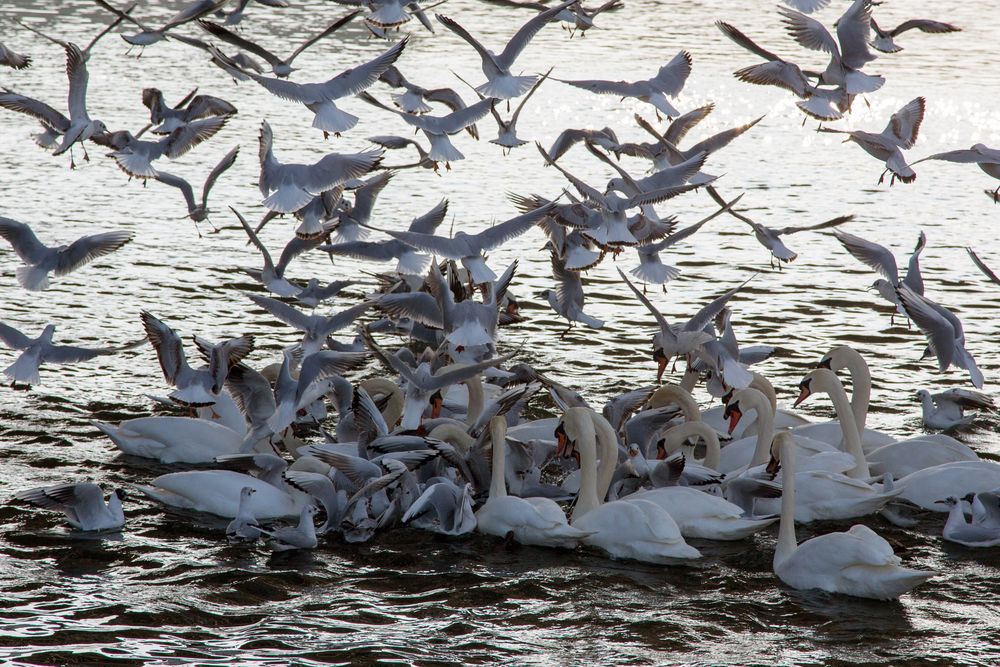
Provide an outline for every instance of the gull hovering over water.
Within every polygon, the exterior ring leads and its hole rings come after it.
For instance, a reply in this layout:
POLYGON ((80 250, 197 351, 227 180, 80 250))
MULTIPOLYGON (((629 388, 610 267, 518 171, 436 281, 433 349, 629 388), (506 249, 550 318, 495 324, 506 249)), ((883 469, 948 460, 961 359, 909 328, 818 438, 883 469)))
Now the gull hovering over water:
POLYGON ((226 4, 229 0, 195 0, 183 8, 159 28, 152 28, 146 25, 111 5, 104 0, 94 0, 98 5, 122 19, 136 25, 141 32, 130 35, 122 34, 121 37, 132 46, 138 46, 142 48, 166 39, 168 31, 181 25, 195 20, 215 11, 226 4))
POLYGON ((515 76, 511 72, 514 62, 535 35, 548 23, 556 19, 561 12, 579 0, 569 0, 542 11, 525 23, 508 42, 501 53, 496 54, 486 48, 464 28, 449 17, 437 14, 436 19, 474 48, 481 58, 483 72, 488 81, 474 89, 488 97, 507 100, 523 95, 537 82, 538 76, 515 76))
POLYGON ((67 364, 86 361, 98 356, 107 356, 139 346, 143 341, 134 342, 121 347, 105 348, 87 348, 52 344, 52 340, 56 325, 48 324, 37 338, 31 339, 13 327, 0 322, 0 341, 10 348, 22 352, 13 364, 5 368, 3 372, 11 382, 11 388, 15 387, 19 382, 29 387, 40 383, 39 366, 45 363, 67 364))
POLYGON ((121 502, 127 496, 121 488, 113 491, 105 503, 103 488, 92 482, 75 483, 70 483, 30 489, 16 493, 14 498, 46 509, 61 511, 72 526, 83 531, 108 531, 120 529, 124 526, 125 520, 121 502))
POLYGON ((560 335, 561 339, 572 329, 574 322, 579 322, 591 328, 596 329, 603 327, 604 321, 589 315, 583 311, 585 295, 581 278, 579 272, 568 270, 564 259, 560 258, 553 249, 550 254, 553 276, 557 283, 556 290, 546 289, 539 293, 539 297, 546 299, 552 309, 568 321, 569 325, 560 335))
POLYGON ((308 315, 281 301, 265 296, 247 295, 254 303, 279 320, 304 333, 300 344, 303 350, 303 358, 307 358, 321 350, 328 336, 339 330, 351 325, 371 307, 372 303, 368 301, 348 308, 330 316, 308 315))
MULTIPOLYGON (((65 48, 67 57, 66 70, 69 81, 68 106, 70 122, 63 135, 62 141, 53 154, 60 155, 68 150, 77 142, 82 143, 96 134, 107 133, 107 128, 102 121, 91 119, 88 113, 86 99, 89 76, 86 65, 87 58, 76 44, 68 43, 65 48)), ((90 161, 84 147, 84 159, 90 161)), ((71 157, 71 168, 75 167, 75 163, 71 157)))
MULTIPOLYGON (((930 160, 939 160, 957 163, 964 163, 977 164, 983 172, 996 179, 1000 179, 1000 150, 988 148, 983 143, 977 143, 970 148, 950 151, 935 154, 916 160, 913 164, 930 160)), ((991 193, 995 203, 1000 201, 1000 185, 991 193)))
POLYGON ((151 131, 156 134, 169 134, 178 128, 198 119, 213 116, 229 116, 237 113, 237 108, 228 102, 220 98, 208 95, 199 95, 193 96, 193 92, 174 107, 167 106, 164 102, 163 93, 157 88, 145 88, 142 93, 142 103, 150 110, 150 124, 154 126, 151 131))
POLYGON ((899 300, 908 315, 927 337, 928 347, 922 358, 926 358, 932 354, 937 358, 939 369, 942 373, 953 365, 968 371, 973 385, 978 389, 983 386, 984 378, 974 359, 966 348, 966 341, 962 324, 958 317, 949 310, 912 290, 904 284, 900 284, 896 289, 899 300))
POLYGON ((883 183, 885 173, 892 172, 890 186, 897 178, 904 183, 912 183, 917 175, 906 162, 901 150, 912 148, 916 141, 925 111, 925 98, 918 97, 908 103, 894 113, 881 133, 874 133, 857 130, 853 131, 839 130, 823 127, 818 129, 822 132, 837 133, 849 135, 844 141, 853 141, 869 154, 886 163, 886 168, 880 176, 878 183, 883 183))
POLYGON ((237 157, 240 147, 237 145, 221 159, 208 175, 202 187, 200 200, 196 201, 191 184, 183 178, 158 170, 153 178, 166 185, 178 188, 184 197, 188 212, 187 216, 195 223, 197 228, 197 223, 207 220, 209 211, 207 204, 209 194, 219 177, 233 165, 237 157))
POLYGON ((206 20, 198 20, 199 25, 209 33, 221 40, 260 57, 270 65, 275 76, 286 79, 296 68, 292 68, 292 62, 304 51, 320 40, 330 35, 349 22, 361 12, 356 10, 333 22, 320 32, 310 37, 296 48, 287 58, 281 58, 257 44, 232 32, 223 26, 206 20))
POLYGON ((887 248, 881 245, 839 230, 834 230, 833 234, 851 255, 883 276, 875 281, 871 286, 886 300, 895 305, 900 315, 907 315, 897 296, 896 288, 900 285, 905 285, 918 295, 923 295, 924 287, 918 259, 926 244, 926 235, 921 231, 916 245, 910 257, 906 277, 900 280, 895 257, 887 248))
MULTIPOLYGON (((498 127, 498 137, 489 142, 501 146, 505 155, 509 154, 511 149, 521 146, 529 142, 517 137, 516 124, 522 109, 538 88, 548 77, 552 70, 551 68, 539 78, 519 103, 509 121, 504 121, 494 105, 490 106, 490 111, 498 127)), ((476 91, 482 100, 483 95, 476 91)), ((460 77, 457 77, 462 81, 471 86, 460 77)))
POLYGON ((958 27, 947 23, 926 19, 913 19, 907 20, 890 30, 884 30, 880 28, 872 16, 870 23, 876 37, 869 42, 873 48, 885 53, 897 53, 903 49, 895 43, 894 38, 906 31, 916 29, 926 33, 947 33, 961 31, 958 27))
POLYGON ((63 245, 52 247, 45 246, 36 236, 28 225, 5 217, 0 217, 0 237, 9 242, 24 264, 16 269, 16 277, 19 284, 27 290, 37 291, 46 289, 49 285, 49 273, 53 272, 58 276, 65 275, 76 270, 97 258, 117 250, 133 239, 133 232, 116 231, 84 236, 67 246, 63 245))
POLYGON ((989 268, 978 256, 971 248, 967 247, 966 249, 974 263, 989 280, 995 284, 1000 285, 1000 277, 989 268))
POLYGON ((114 159, 121 170, 130 176, 144 179, 157 177, 158 172, 151 164, 162 157, 166 157, 172 160, 182 156, 195 147, 215 135, 227 122, 229 116, 214 116, 209 118, 194 121, 179 127, 165 137, 154 141, 138 139, 128 131, 109 132, 105 139, 115 150, 109 155, 114 159))
POLYGON ((31 66, 31 57, 19 54, 4 45, 0 42, 0 65, 4 65, 16 69, 25 69, 31 66))

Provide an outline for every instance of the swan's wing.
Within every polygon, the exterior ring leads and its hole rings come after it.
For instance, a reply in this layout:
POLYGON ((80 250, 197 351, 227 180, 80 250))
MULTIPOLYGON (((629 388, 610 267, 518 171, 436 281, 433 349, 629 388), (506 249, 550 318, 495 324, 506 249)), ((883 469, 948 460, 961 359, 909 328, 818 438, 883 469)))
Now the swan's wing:
POLYGON ((114 252, 132 240, 134 233, 125 231, 115 231, 82 237, 60 252, 55 271, 56 275, 62 275, 71 272, 97 258, 114 252))
POLYGON ((26 263, 34 265, 42 262, 51 251, 48 247, 42 244, 28 225, 5 217, 0 217, 0 237, 8 241, 19 258, 26 263))
POLYGON ((839 230, 834 230, 833 234, 851 255, 880 274, 895 286, 899 281, 899 276, 895 258, 887 248, 881 245, 839 230))

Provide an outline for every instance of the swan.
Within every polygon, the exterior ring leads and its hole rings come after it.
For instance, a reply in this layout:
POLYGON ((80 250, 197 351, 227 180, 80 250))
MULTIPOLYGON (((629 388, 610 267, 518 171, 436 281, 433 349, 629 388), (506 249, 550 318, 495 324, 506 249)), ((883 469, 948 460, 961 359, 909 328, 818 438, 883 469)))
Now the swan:
MULTIPOLYGON (((156 478, 148 485, 136 485, 137 489, 154 500, 174 507, 204 512, 231 519, 239 514, 243 487, 251 487, 255 491, 244 508, 259 520, 297 517, 304 506, 311 504, 311 496, 289 487, 282 489, 250 475, 228 470, 196 470, 165 474, 156 478)), ((302 457, 294 462, 288 469, 324 473, 330 468, 311 457, 302 457)))
MULTIPOLYGON (((889 472, 896 478, 901 478, 921 469, 952 462, 980 460, 978 455, 966 445, 953 440, 918 438, 892 442, 865 453, 862 446, 851 452, 858 458, 859 466, 849 475, 856 478, 867 478, 869 474, 878 476, 889 472), (866 461, 867 465, 862 471, 860 461, 866 461)), ((801 393, 795 404, 801 403, 813 393, 820 392, 828 393, 833 401, 838 415, 837 426, 850 430, 852 434, 858 432, 852 410, 842 383, 833 372, 823 367, 810 372, 800 385, 801 393)), ((845 447, 855 439, 844 438, 845 447)))
POLYGON ((505 479, 506 422, 502 417, 494 417, 489 424, 492 442, 492 469, 490 493, 487 502, 476 512, 477 530, 483 533, 505 538, 509 536, 521 544, 549 547, 575 548, 589 534, 579 528, 569 525, 562 510, 554 501, 536 498, 531 501, 507 494, 505 479))
MULTIPOLYGON (((741 420, 743 414, 751 409, 756 410, 758 417, 758 427, 756 435, 731 442, 722 448, 718 470, 729 475, 748 466, 752 467, 765 464, 769 461, 771 443, 774 433, 774 419, 771 404, 767 397, 757 389, 748 388, 734 391, 727 405, 726 413, 730 421, 730 428, 735 427, 741 420)), ((836 451, 835 447, 828 443, 803 437, 795 437, 799 456, 806 457, 822 452, 836 451)))
POLYGON ((903 568, 889 543, 866 526, 858 524, 847 531, 830 533, 796 544, 795 523, 797 517, 796 488, 797 477, 795 466, 796 449, 792 434, 782 432, 775 437, 782 465, 783 494, 778 538, 773 559, 773 569, 776 576, 787 585, 799 590, 816 589, 873 599, 895 599, 932 577, 936 573, 903 568))
POLYGON ((559 434, 560 452, 563 456, 578 454, 581 473, 581 487, 571 519, 571 525, 589 533, 583 543, 602 550, 613 558, 623 558, 667 565, 677 559, 691 559, 701 557, 699 551, 686 543, 675 521, 655 503, 642 499, 602 502, 617 464, 617 442, 612 427, 601 417, 588 408, 569 408, 563 415, 562 430, 559 434), (600 469, 597 463, 598 432, 602 448, 600 469))
MULTIPOLYGON (((250 451, 254 443, 245 443, 245 436, 217 422, 205 419, 175 416, 154 416, 126 420, 117 425, 99 421, 91 421, 93 425, 110 438, 119 449, 126 454, 154 459, 164 463, 210 463, 218 456, 250 451)), ((266 438, 260 446, 267 446, 266 438)))
MULTIPOLYGON (((796 428, 808 424, 808 420, 800 415, 777 407, 777 396, 772 384, 766 377, 754 371, 750 371, 752 379, 748 386, 761 392, 768 400, 771 406, 773 417, 773 428, 777 429, 796 428)), ((721 433, 727 432, 729 427, 725 413, 725 404, 702 410, 701 419, 710 425, 717 431, 721 433)), ((730 434, 735 439, 740 439, 754 433, 758 424, 756 410, 748 410, 743 416, 737 426, 730 434)))
POLYGON ((895 488, 900 491, 899 498, 910 502, 924 509, 940 512, 948 511, 937 501, 950 496, 962 497, 970 493, 976 494, 997 489, 1000 485, 1000 464, 992 461, 981 460, 977 461, 959 461, 921 469, 895 481, 895 488))
POLYGON ((946 499, 938 502, 949 507, 949 514, 943 529, 942 535, 945 540, 957 543, 970 548, 980 548, 1000 545, 1000 527, 995 526, 970 524, 966 520, 962 504, 958 498, 951 496, 946 499))

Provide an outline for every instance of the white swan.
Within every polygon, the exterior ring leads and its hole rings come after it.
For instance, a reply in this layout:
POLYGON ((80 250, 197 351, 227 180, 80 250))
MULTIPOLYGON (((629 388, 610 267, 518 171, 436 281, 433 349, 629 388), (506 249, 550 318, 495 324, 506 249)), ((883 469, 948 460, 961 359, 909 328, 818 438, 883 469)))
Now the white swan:
MULTIPOLYGON (((807 419, 795 413, 777 407, 777 396, 773 386, 767 378, 756 372, 750 371, 752 379, 748 387, 759 390, 768 400, 771 406, 773 416, 772 421, 773 428, 777 429, 798 428, 809 423, 807 419)), ((730 434, 735 440, 747 437, 759 431, 759 426, 756 410, 750 409, 745 412, 739 422, 730 434)), ((729 427, 728 421, 725 415, 725 405, 720 405, 701 411, 701 420, 707 423, 719 432, 727 432, 729 427)))
POLYGON ((700 553, 685 542, 675 521, 657 505, 647 500, 637 499, 633 501, 621 500, 602 504, 602 498, 606 493, 617 463, 617 443, 611 426, 601 417, 588 408, 571 408, 563 415, 563 432, 560 436, 560 453, 564 455, 578 453, 581 475, 581 488, 571 519, 571 525, 590 533, 583 542, 600 549, 614 558, 623 558, 667 565, 677 559, 700 558, 700 553), (600 470, 597 463, 598 440, 594 423, 600 423, 602 451, 600 470))
POLYGON ((483 533, 506 538, 509 534, 517 542, 528 545, 550 547, 575 548, 588 534, 582 530, 569 525, 561 508, 551 500, 537 498, 529 500, 507 495, 505 476, 506 423, 503 417, 494 417, 490 423, 492 443, 492 471, 490 493, 487 502, 476 512, 477 530, 483 533))
POLYGON ((795 448, 791 434, 779 433, 775 440, 779 447, 783 473, 783 493, 779 534, 773 560, 773 570, 781 581, 796 589, 818 589, 860 597, 879 599, 895 599, 936 574, 900 567, 900 560, 886 541, 864 525, 855 525, 849 531, 830 533, 796 544, 795 525, 797 505, 796 494, 795 448))
POLYGON ((992 461, 980 460, 954 462, 922 469, 895 481, 895 488, 900 491, 899 498, 910 502, 924 509, 940 512, 947 511, 947 508, 937 502, 950 496, 963 497, 970 493, 976 494, 1000 488, 1000 464, 992 461))
POLYGON ((131 455, 154 459, 164 463, 210 463, 218 456, 242 453, 246 437, 219 423, 205 419, 174 416, 155 416, 127 420, 115 425, 94 420, 92 424, 109 437, 122 452, 131 455))

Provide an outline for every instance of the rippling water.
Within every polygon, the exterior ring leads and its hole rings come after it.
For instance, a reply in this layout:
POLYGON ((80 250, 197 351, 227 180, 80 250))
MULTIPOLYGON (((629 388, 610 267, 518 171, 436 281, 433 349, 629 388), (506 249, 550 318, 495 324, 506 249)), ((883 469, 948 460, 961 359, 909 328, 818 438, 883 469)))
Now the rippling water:
MULTIPOLYGON (((666 568, 614 562, 588 554, 505 547, 479 536, 454 541, 403 529, 359 547, 332 541, 313 553, 279 557, 222 542, 220 522, 135 500, 127 504, 128 529, 119 540, 74 536, 49 513, 0 505, 0 659, 45 664, 232 664, 361 662, 561 664, 780 663, 846 664, 912 661, 997 664, 998 551, 971 551, 941 542, 939 515, 905 531, 871 520, 909 564, 942 574, 898 603, 871 603, 783 588, 770 571, 774 532, 735 545, 693 542, 706 557, 692 566, 666 568)), ((242 292, 255 289, 235 267, 259 263, 225 209, 227 203, 258 217, 256 134, 261 118, 269 118, 281 160, 312 161, 328 150, 362 148, 365 135, 408 132, 401 122, 354 100, 345 102, 363 121, 344 138, 324 142, 303 107, 273 99, 255 84, 234 85, 224 74, 176 43, 157 44, 136 61, 114 36, 98 45, 90 61, 90 110, 114 129, 145 124, 139 91, 154 85, 176 100, 193 88, 231 100, 241 111, 217 137, 169 167, 194 182, 237 142, 243 153, 212 194, 219 234, 198 238, 175 189, 128 181, 98 149, 76 171, 31 145, 32 122, 10 113, 0 113, 0 213, 32 224, 44 240, 66 240, 98 229, 134 229, 134 242, 36 295, 16 288, 14 253, 0 247, 0 319, 30 333, 54 320, 59 341, 86 345, 135 339, 146 307, 187 335, 259 334, 253 363, 266 363, 295 336, 250 307, 242 292)), ((747 190, 743 202, 761 222, 781 227, 855 213, 849 230, 905 254, 923 228, 929 239, 922 260, 928 295, 960 313, 989 389, 1000 368, 995 315, 1000 293, 977 273, 962 248, 969 244, 1000 269, 996 207, 980 191, 997 184, 974 167, 925 162, 914 185, 876 186, 880 166, 855 146, 812 130, 782 91, 739 84, 730 73, 756 60, 720 35, 711 22, 725 18, 778 53, 820 65, 783 35, 770 3, 626 1, 626 10, 599 18, 600 28, 572 41, 555 25, 542 31, 519 62, 528 72, 548 69, 561 78, 636 78, 648 75, 682 48, 692 51, 695 67, 678 105, 682 112, 713 100, 717 107, 692 138, 767 114, 757 127, 709 161, 724 194, 747 190)), ((779 346, 781 354, 761 366, 787 400, 805 369, 836 342, 856 345, 871 362, 875 385, 870 425, 903 435, 921 430, 915 389, 964 385, 960 371, 939 375, 921 356, 920 333, 889 324, 889 309, 864 289, 875 277, 823 233, 789 237, 800 259, 780 272, 769 271, 767 254, 735 219, 720 218, 668 256, 684 273, 654 298, 671 318, 690 314, 705 299, 760 271, 733 305, 740 340, 779 346)), ((90 476, 110 487, 144 482, 172 468, 122 456, 89 423, 147 415, 154 409, 141 394, 164 389, 153 352, 143 349, 66 368, 44 367, 43 384, 29 392, 4 391, 0 400, 0 473, 6 496, 26 486, 90 476)), ((993 54, 1000 33, 994 16, 975 3, 934 3, 924 0, 878 7, 880 24, 922 15, 958 23, 965 32, 938 36, 905 33, 902 54, 880 57, 868 70, 886 75, 887 84, 837 127, 880 130, 893 110, 919 94, 927 98, 926 118, 913 156, 1000 140, 1000 73, 993 54)), ((540 304, 526 304, 529 322, 504 331, 505 346, 525 344, 521 357, 581 390, 593 404, 655 378, 648 345, 652 321, 620 285, 614 266, 633 267, 634 255, 626 253, 587 274, 588 311, 608 321, 602 331, 576 331, 553 345, 562 323, 540 304)), ((506 192, 557 194, 565 182, 528 145, 503 158, 484 120, 479 144, 462 135, 456 142, 469 159, 439 177, 424 170, 399 173, 378 201, 377 225, 400 226, 447 195, 456 228, 478 229, 514 214, 506 192)), ((541 87, 520 119, 520 134, 548 145, 562 128, 612 125, 624 139, 645 140, 630 119, 646 106, 593 95, 553 82, 541 87)), ((481 81, 474 53, 450 33, 416 32, 399 66, 410 79, 428 87, 457 84, 448 70, 481 81)), ((36 58, 25 72, 0 71, 0 83, 63 108, 66 84, 61 50, 2 24, 1 40, 36 58)), ((346 9, 326 3, 298 1, 284 11, 253 5, 246 32, 279 52, 346 9)), ((88 2, 5 1, 0 18, 19 17, 83 45, 105 17, 88 2)), ((356 23, 304 54, 296 81, 321 80, 384 49, 356 23)), ((552 285, 541 233, 533 232, 491 256, 494 267, 522 260, 514 291, 523 298, 552 285)), ((497 47, 526 15, 466 0, 452 0, 442 10, 497 47)), ((308 255, 291 266, 294 276, 346 277, 367 266, 308 255)), ((997 420, 985 417, 962 439, 984 454, 998 453, 997 420)), ((579 148, 562 163, 592 183, 609 176, 579 148)), ((707 197, 681 197, 673 211, 686 223, 711 210, 707 197)), ((136 12, 153 23, 172 14, 181 2, 146 3, 136 12)), ((290 222, 276 221, 264 232, 265 243, 277 250, 290 233, 290 222)), ((824 525, 799 531, 800 537, 845 527, 824 525)), ((830 408, 818 400, 806 411, 827 416, 830 408)), ((819 16, 830 25, 844 1, 819 16)), ((386 163, 406 163, 411 156, 395 154, 386 163)))

